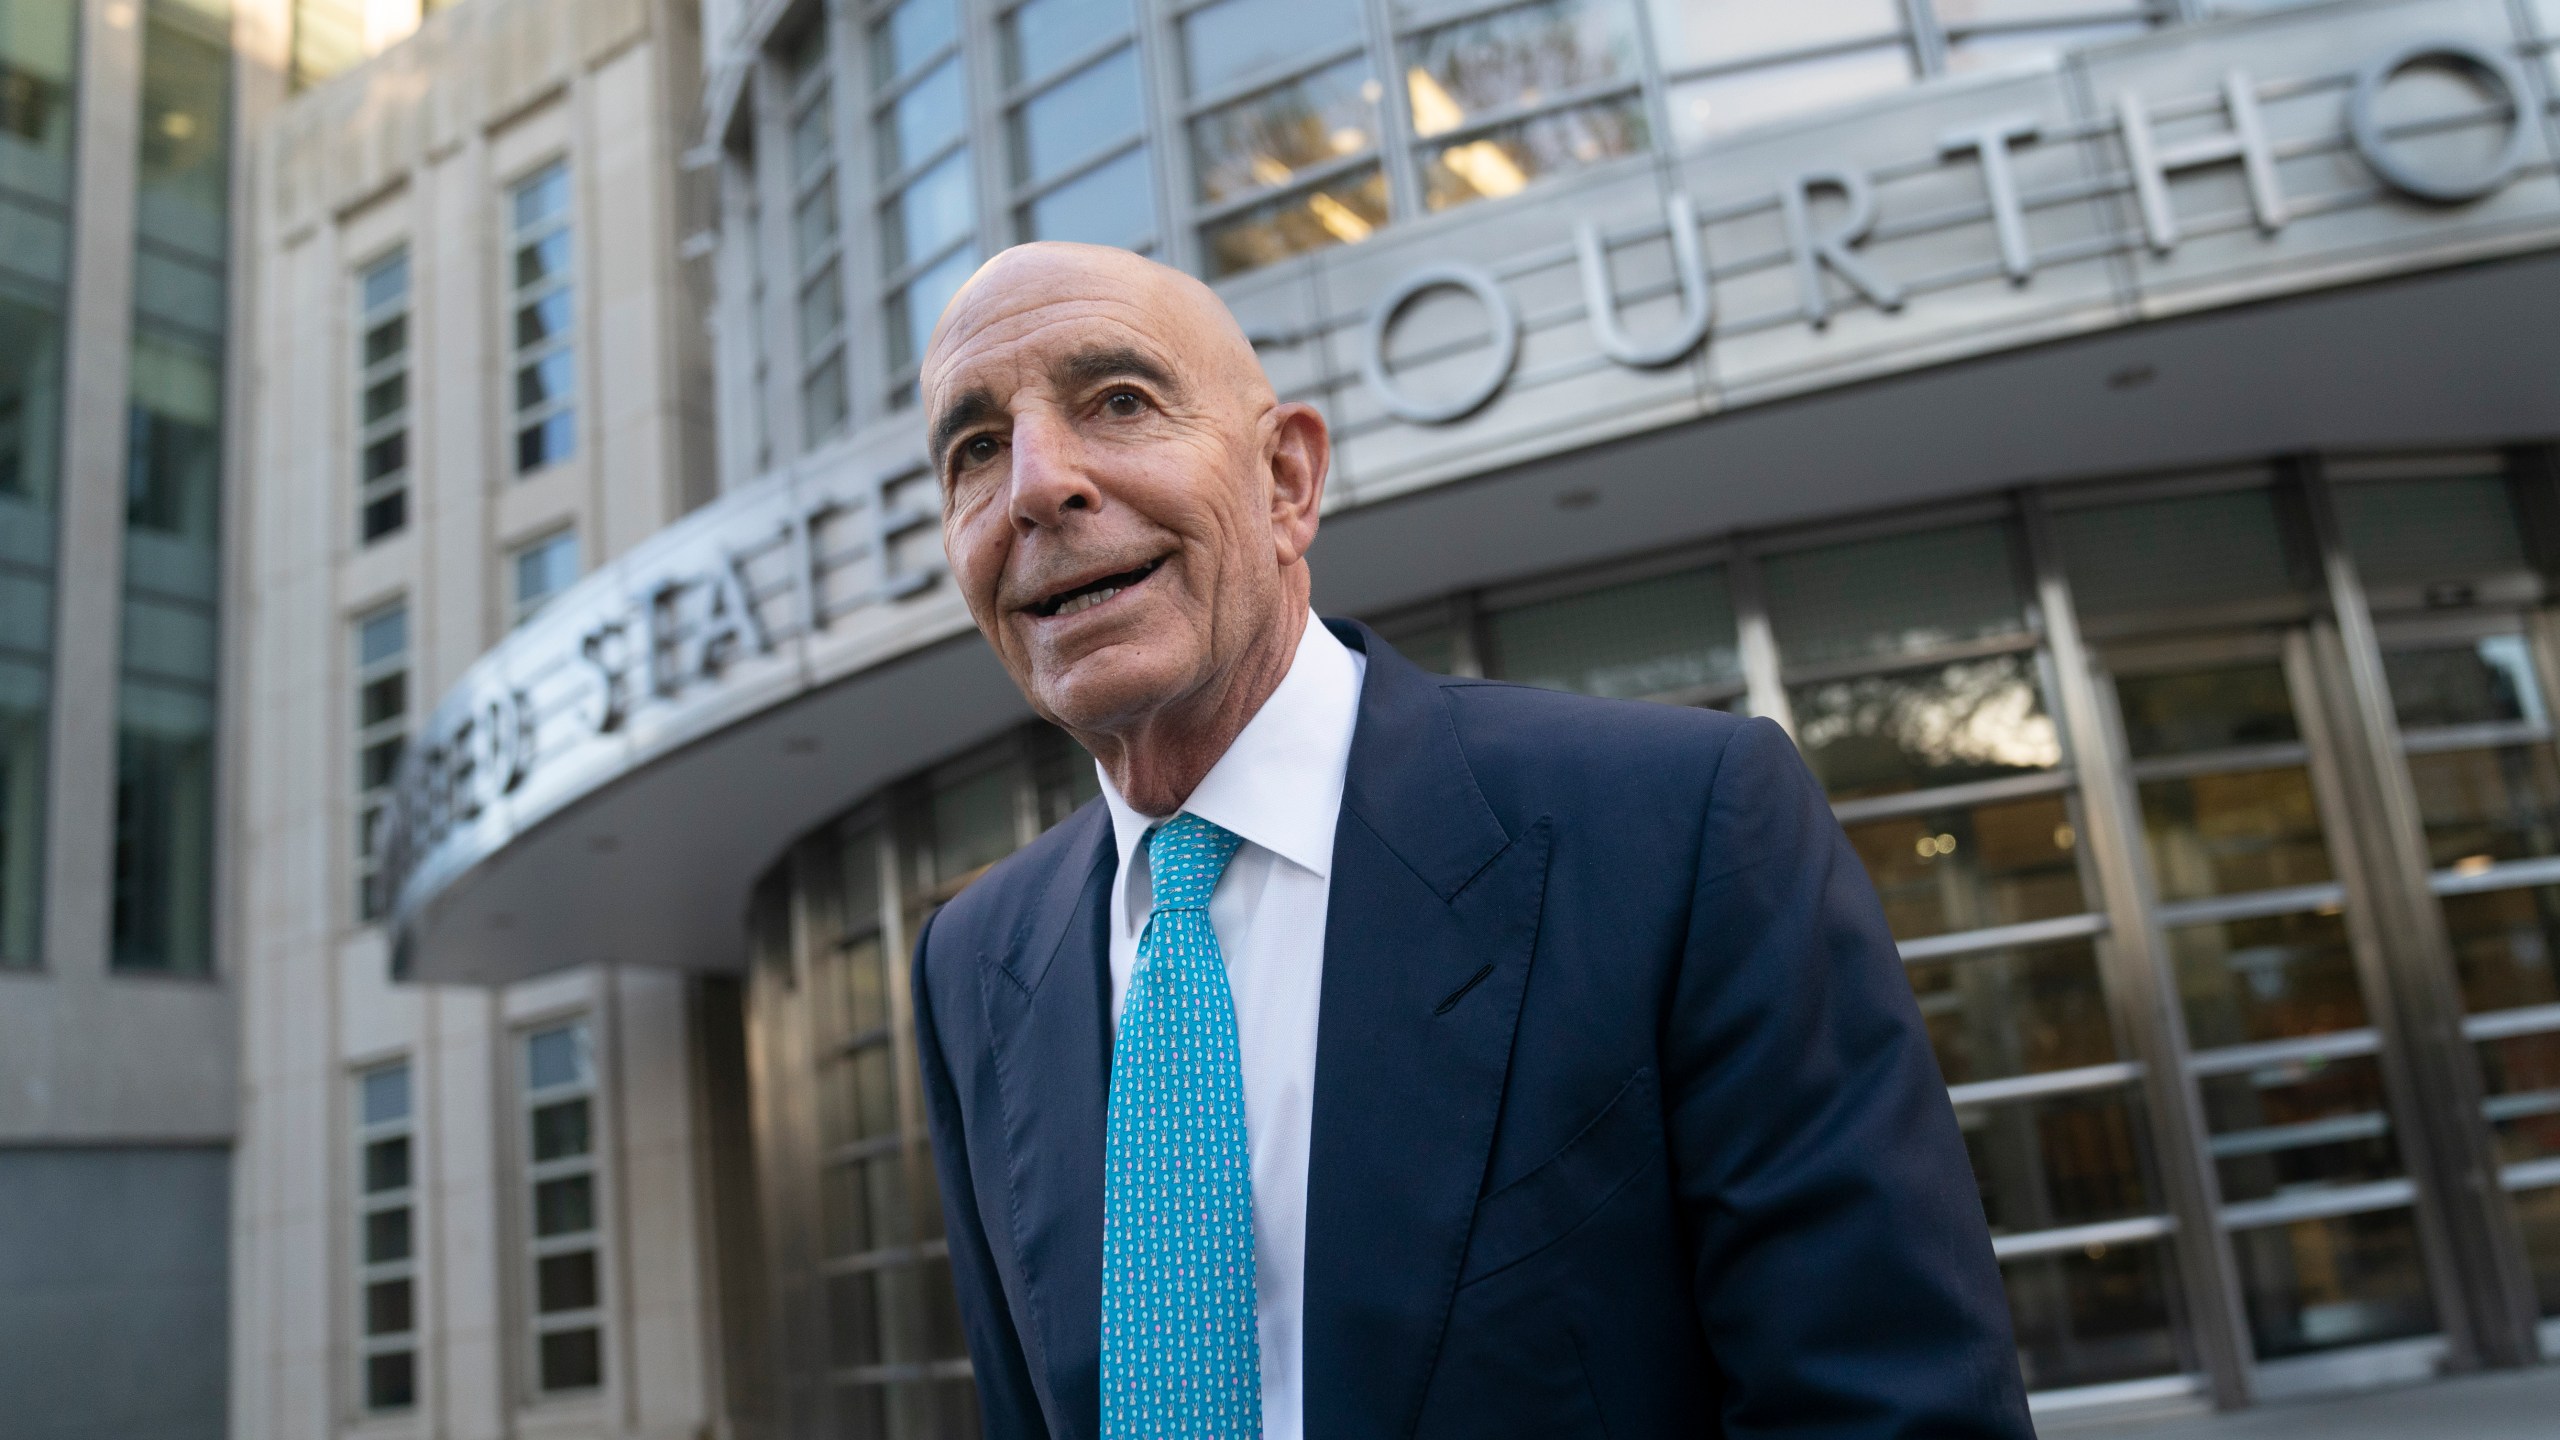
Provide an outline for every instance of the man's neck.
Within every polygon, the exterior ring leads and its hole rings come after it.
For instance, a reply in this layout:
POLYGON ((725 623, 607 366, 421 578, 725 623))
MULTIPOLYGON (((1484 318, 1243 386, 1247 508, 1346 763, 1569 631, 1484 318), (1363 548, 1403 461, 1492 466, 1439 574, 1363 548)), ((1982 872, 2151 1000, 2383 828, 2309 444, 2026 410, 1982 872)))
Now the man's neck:
POLYGON ((1149 817, 1169 817, 1178 811, 1289 674, 1309 619, 1302 600, 1284 623, 1268 628, 1263 641, 1246 654, 1221 682, 1155 714, 1123 733, 1075 737, 1095 756, 1129 807, 1149 817))

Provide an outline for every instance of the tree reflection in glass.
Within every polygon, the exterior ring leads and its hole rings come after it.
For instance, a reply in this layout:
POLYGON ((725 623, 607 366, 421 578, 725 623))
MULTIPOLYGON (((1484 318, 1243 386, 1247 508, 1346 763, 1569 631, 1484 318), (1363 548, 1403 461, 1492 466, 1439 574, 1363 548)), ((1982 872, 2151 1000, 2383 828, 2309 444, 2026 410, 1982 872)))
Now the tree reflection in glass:
POLYGON ((2045 704, 2028 655, 2010 654, 1905 672, 1802 685, 1789 690, 1801 750, 1834 800, 2041 772, 2061 763, 2060 736, 2045 704))
POLYGON ((1192 134, 1201 198, 1213 203, 1285 183, 1300 171, 1367 150, 1375 143, 1377 85, 1372 81, 1366 57, 1355 57, 1218 109, 1193 121, 1192 134))

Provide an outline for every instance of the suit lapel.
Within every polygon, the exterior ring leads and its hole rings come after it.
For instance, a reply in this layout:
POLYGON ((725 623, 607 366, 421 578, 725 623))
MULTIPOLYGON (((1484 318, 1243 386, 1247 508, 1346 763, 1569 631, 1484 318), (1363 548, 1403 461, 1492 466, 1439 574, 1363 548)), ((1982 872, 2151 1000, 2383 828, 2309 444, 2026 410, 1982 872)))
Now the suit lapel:
POLYGON ((1550 837, 1544 818, 1512 835, 1488 807, 1465 761, 1441 688, 1360 626, 1336 624, 1342 639, 1369 655, 1335 848, 1327 919, 1309 1181, 1305 1305, 1305 1433, 1325 1437, 1408 1434, 1416 1421, 1440 1341, 1484 1177, 1542 906, 1550 837))
POLYGON ((1050 1431, 1061 1440, 1093 1436, 1099 1415, 1099 1330, 1105 1144, 1109 1063, 1107 906, 1117 863, 1111 824, 1098 802, 1067 822, 1087 832, 1067 837, 1066 861, 1055 868, 1004 952, 981 956, 981 987, 1003 1103, 1014 1233, 1031 1327, 1023 1337, 1035 1368, 1043 1375, 1050 1431))

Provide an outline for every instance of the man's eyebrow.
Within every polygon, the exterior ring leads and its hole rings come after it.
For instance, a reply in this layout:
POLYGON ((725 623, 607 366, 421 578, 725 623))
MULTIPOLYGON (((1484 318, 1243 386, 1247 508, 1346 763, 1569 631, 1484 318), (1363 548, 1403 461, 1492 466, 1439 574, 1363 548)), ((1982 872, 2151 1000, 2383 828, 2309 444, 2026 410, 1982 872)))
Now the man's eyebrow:
POLYGON ((1071 393, 1107 379, 1122 377, 1140 379, 1166 392, 1171 398, 1180 398, 1183 388, 1163 364, 1131 346, 1111 346, 1079 350, 1058 359, 1050 367, 1050 383, 1058 392, 1071 393))
POLYGON ((942 411, 931 429, 928 450, 937 470, 941 470, 946 448, 960 432, 998 412, 1000 408, 990 392, 981 388, 964 392, 942 411))

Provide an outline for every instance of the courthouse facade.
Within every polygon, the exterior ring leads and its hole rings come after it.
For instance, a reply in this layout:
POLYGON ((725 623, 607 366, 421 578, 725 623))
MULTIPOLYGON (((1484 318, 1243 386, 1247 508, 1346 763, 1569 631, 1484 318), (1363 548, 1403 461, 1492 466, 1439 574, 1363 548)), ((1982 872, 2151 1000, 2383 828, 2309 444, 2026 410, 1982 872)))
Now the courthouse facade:
POLYGON ((258 614, 246 622, 242 1139, 234 1425, 239 1434, 966 1436, 976 1429, 913 1066, 904 956, 931 907, 1095 793, 1090 761, 1028 712, 973 633, 940 556, 914 373, 941 303, 985 255, 1029 237, 1127 244, 1209 277, 1245 321, 1279 390, 1323 407, 1338 438, 1316 595, 1440 670, 1772 717, 1791 731, 1878 885, 1968 1141, 2039 1411, 2246 1403, 2560 1356, 2560 125, 2553 0, 1822 0, 710 0, 704 6, 468 0, 380 59, 294 103, 257 149, 258 388, 247 397, 258 614))

